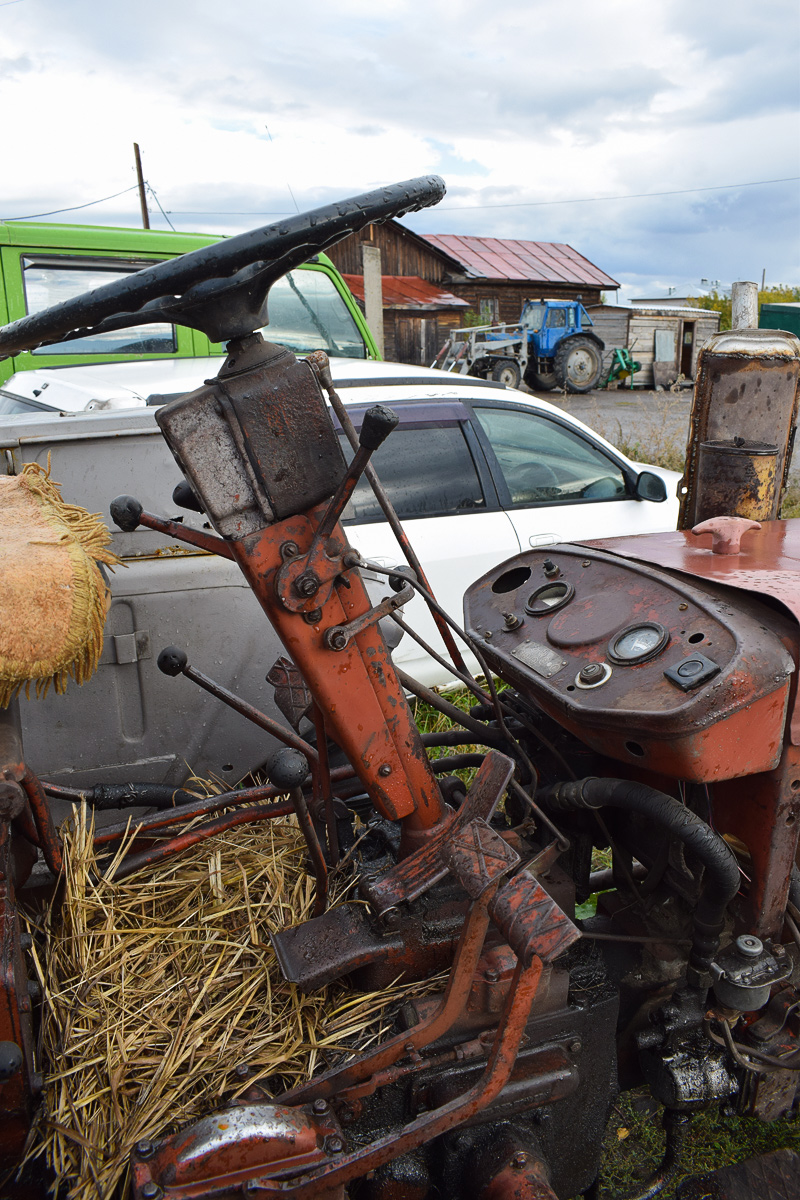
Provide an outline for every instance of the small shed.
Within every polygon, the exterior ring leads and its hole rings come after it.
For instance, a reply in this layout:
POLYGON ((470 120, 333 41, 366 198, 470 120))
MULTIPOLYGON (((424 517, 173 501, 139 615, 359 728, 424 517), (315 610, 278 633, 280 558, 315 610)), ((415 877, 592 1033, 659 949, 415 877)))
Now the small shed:
MULTIPOLYGON (((430 283, 418 276, 382 275, 383 303, 384 358, 388 361, 430 366, 451 329, 459 327, 469 304, 438 285, 430 283)), ((343 276, 357 302, 364 306, 364 276, 346 273, 343 276)))
POLYGON ((719 328, 721 314, 717 311, 666 304, 632 304, 626 305, 586 305, 595 331, 605 344, 604 368, 610 367, 614 349, 624 348, 629 350, 633 359, 641 364, 641 369, 632 378, 633 387, 669 386, 681 376, 688 381, 694 381, 699 350, 719 328))

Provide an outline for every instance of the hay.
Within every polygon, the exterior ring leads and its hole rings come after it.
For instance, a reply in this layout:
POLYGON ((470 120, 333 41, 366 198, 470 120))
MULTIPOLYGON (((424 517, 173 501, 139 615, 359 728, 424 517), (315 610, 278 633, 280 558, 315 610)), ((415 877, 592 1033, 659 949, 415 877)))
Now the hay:
MULTIPOLYGON (((65 875, 62 899, 36 922, 35 959, 43 991, 43 1054, 46 1078, 44 1103, 30 1157, 44 1156, 72 1200, 107 1200, 125 1183, 128 1157, 137 1139, 160 1137, 213 1110, 257 1081, 271 1093, 300 1081, 382 1036, 397 1001, 424 986, 397 988, 374 994, 356 994, 339 985, 308 996, 283 981, 267 934, 311 915, 315 886, 306 871, 304 842, 293 818, 244 826, 201 844, 182 855, 116 883, 97 880, 90 819, 84 805, 64 830, 65 875), (251 1069, 245 1080, 235 1071, 245 1063, 251 1069)), ((334 881, 334 899, 341 900, 353 884, 353 877, 334 881)))
POLYGON ((5 708, 24 686, 27 695, 34 680, 37 697, 46 694, 52 682, 57 692, 64 692, 70 678, 81 684, 91 677, 98 664, 103 645, 103 628, 111 597, 98 568, 98 561, 113 566, 121 561, 107 548, 111 535, 98 516, 63 501, 59 486, 38 463, 27 463, 19 476, 0 477, 0 558, 4 579, 0 602, 0 708, 5 708))

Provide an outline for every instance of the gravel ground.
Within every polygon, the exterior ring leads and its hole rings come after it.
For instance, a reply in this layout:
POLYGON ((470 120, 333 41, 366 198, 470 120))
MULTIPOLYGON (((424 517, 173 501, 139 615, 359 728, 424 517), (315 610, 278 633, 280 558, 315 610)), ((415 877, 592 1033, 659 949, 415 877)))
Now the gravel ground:
MULTIPOLYGON (((559 391, 531 393, 562 408, 616 445, 625 443, 627 447, 637 442, 642 446, 642 461, 653 461, 658 453, 684 453, 687 443, 693 391, 686 389, 677 393, 619 389, 593 391, 584 395, 565 395, 559 391)), ((800 484, 800 447, 796 447, 789 476, 793 484, 800 484)))

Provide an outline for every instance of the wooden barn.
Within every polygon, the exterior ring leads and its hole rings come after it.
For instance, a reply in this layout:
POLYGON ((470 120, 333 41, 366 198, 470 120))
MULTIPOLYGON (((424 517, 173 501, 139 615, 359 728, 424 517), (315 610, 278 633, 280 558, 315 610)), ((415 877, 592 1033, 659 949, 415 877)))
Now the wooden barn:
POLYGON ((641 370, 633 376, 632 385, 636 387, 668 386, 682 376, 688 381, 694 381, 699 350, 719 328, 720 312, 657 302, 650 304, 632 303, 626 306, 606 305, 587 305, 595 333, 605 342, 604 367, 610 366, 614 348, 628 348, 633 359, 641 364, 641 370))
POLYGON ((561 244, 455 235, 416 235, 394 219, 381 224, 369 226, 332 247, 328 253, 360 303, 364 303, 364 247, 380 251, 383 292, 384 355, 388 360, 429 365, 451 329, 464 326, 468 312, 473 323, 517 322, 524 300, 546 297, 570 299, 581 297, 584 304, 599 303, 603 292, 617 290, 618 283, 569 246, 561 244))

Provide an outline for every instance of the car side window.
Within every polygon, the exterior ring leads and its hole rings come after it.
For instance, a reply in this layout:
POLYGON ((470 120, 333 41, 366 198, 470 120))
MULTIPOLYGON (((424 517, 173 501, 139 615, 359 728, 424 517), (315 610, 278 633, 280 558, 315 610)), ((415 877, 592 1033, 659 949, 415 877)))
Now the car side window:
POLYGON ((556 327, 564 327, 566 324, 566 319, 565 310, 560 308, 555 308, 548 311, 546 322, 547 326, 551 328, 556 327))
MULTIPOLYGON (((474 463, 460 426, 453 424, 446 426, 430 426, 419 428, 399 426, 373 455, 371 460, 400 518, 405 519, 469 513, 486 508, 486 502, 474 463)), ((367 481, 362 476, 344 513, 344 520, 367 522, 383 519, 383 514, 367 481)), ((352 450, 344 435, 339 434, 348 463, 352 458, 352 450)))
POLYGON ((542 415, 510 409, 474 407, 474 412, 487 437, 509 490, 512 505, 572 503, 579 500, 609 500, 626 498, 626 482, 622 471, 616 463, 579 434, 542 415))

